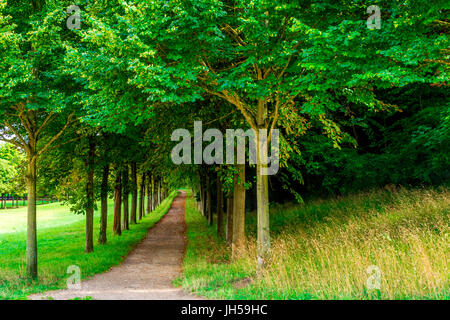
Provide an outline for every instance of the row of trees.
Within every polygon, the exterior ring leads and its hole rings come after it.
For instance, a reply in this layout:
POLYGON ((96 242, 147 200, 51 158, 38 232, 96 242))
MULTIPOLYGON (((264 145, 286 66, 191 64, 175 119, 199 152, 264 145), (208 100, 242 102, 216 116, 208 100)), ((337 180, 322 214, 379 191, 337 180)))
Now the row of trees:
POLYGON ((24 197, 26 192, 24 186, 23 164, 24 160, 23 154, 13 146, 8 144, 0 144, 0 208, 7 208, 6 200, 10 198, 12 206, 18 206, 18 199, 24 197), (14 200, 16 200, 16 204, 14 204, 14 200))
MULTIPOLYGON (((184 166, 175 168, 170 160, 171 132, 177 128, 191 128, 194 120, 202 120, 205 128, 253 128, 258 139, 259 129, 269 130, 266 148, 275 127, 281 130, 280 163, 289 176, 281 179, 284 187, 295 194, 292 183, 303 181, 300 173, 293 164, 300 157, 301 139, 308 132, 314 131, 326 137, 334 147, 353 146, 357 143, 342 127, 343 119, 352 120, 352 110, 358 109, 361 114, 397 111, 399 107, 379 91, 389 88, 405 88, 418 83, 440 87, 448 84, 446 56, 447 42, 444 2, 410 1, 407 9, 402 1, 378 1, 382 14, 382 29, 367 29, 366 1, 305 1, 300 4, 289 1, 200 0, 142 1, 80 1, 81 29, 68 29, 66 9, 71 1, 15 1, 10 3, 0 0, 0 122, 0 139, 21 148, 26 156, 26 181, 28 198, 27 273, 32 278, 37 276, 36 203, 37 177, 55 192, 67 193, 75 211, 85 213, 87 218, 87 251, 90 251, 92 216, 97 192, 105 202, 107 180, 113 179, 115 199, 118 204, 132 194, 131 222, 144 199, 136 194, 137 186, 159 185, 159 180, 174 185, 177 177, 188 177, 191 185, 198 193, 202 212, 213 222, 212 207, 216 192, 219 233, 222 233, 223 207, 227 204, 227 233, 233 249, 233 256, 237 256, 244 238, 246 190, 255 183, 258 224, 258 264, 262 269, 270 248, 269 207, 270 188, 261 148, 257 150, 257 166, 249 171, 245 165, 184 166)), ((128 222, 128 209, 124 208, 125 225, 120 224, 120 204, 115 209, 114 229, 118 235, 128 222)))

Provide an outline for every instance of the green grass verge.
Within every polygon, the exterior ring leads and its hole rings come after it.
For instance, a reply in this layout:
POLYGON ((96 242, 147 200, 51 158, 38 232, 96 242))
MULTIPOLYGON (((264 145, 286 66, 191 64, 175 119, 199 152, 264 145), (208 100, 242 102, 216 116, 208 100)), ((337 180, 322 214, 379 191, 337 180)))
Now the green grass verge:
MULTIPOLYGON (((29 283, 24 279, 25 265, 26 232, 23 225, 25 213, 23 209, 6 210, 0 213, 0 299, 25 299, 30 294, 66 288, 67 268, 72 265, 78 266, 81 270, 82 279, 107 271, 113 266, 119 264, 127 255, 146 235, 148 230, 167 213, 173 199, 178 193, 174 192, 154 211, 148 215, 136 225, 130 225, 130 230, 123 232, 121 236, 114 236, 111 229, 113 217, 112 202, 110 205, 108 219, 108 243, 104 245, 95 245, 93 253, 86 254, 84 250, 85 234, 85 227, 84 216, 71 213, 68 208, 57 204, 42 205, 38 209, 38 265, 39 281, 29 283), (15 232, 11 232, 11 228, 15 228, 15 232)), ((98 236, 99 224, 99 213, 95 212, 95 236, 98 236)))
POLYGON ((184 274, 174 282, 188 291, 210 298, 229 299, 448 299, 450 284, 448 275, 450 191, 444 188, 437 190, 426 189, 412 190, 380 190, 343 197, 311 201, 304 205, 287 204, 271 207, 271 226, 272 246, 270 258, 261 276, 256 276, 256 245, 255 240, 256 218, 254 213, 247 213, 246 224, 248 239, 243 257, 235 261, 230 260, 230 250, 224 241, 216 236, 215 226, 210 227, 197 210, 194 199, 188 197, 186 215, 188 246, 183 264, 184 274), (371 265, 379 269, 379 289, 369 286, 375 284, 377 275, 372 270, 367 270, 371 265))

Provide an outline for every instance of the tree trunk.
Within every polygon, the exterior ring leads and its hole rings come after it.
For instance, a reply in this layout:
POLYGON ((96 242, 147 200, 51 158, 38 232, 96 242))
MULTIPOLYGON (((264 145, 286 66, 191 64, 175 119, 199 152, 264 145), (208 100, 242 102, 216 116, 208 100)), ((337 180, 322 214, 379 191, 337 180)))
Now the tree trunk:
MULTIPOLYGON (((268 141, 262 139, 259 130, 256 133, 257 159, 257 166, 256 170, 257 182, 257 244, 258 266, 259 270, 263 268, 270 249, 270 236, 269 213, 269 201, 268 178, 267 171, 268 145, 268 141)), ((257 123, 259 129, 265 129, 265 124, 267 116, 267 103, 261 100, 258 104, 257 123)))
POLYGON ((217 226, 217 233, 219 237, 223 237, 223 215, 224 217, 223 199, 222 182, 220 179, 219 175, 217 175, 217 226))
POLYGON ((26 256, 26 274, 29 279, 37 279, 38 275, 37 268, 37 244, 36 202, 37 162, 37 156, 34 142, 32 149, 27 156, 28 159, 26 175, 26 180, 28 197, 27 216, 27 233, 26 256))
POLYGON ((115 193, 114 206, 114 216, 113 227, 113 231, 115 235, 121 235, 121 209, 122 195, 121 174, 121 173, 118 166, 116 172, 115 190, 114 193, 115 193))
POLYGON ((158 188, 158 206, 160 205, 162 200, 161 197, 161 179, 159 179, 158 188))
POLYGON ((125 164, 123 170, 122 183, 123 195, 122 193, 123 199, 123 220, 122 229, 125 230, 129 230, 129 171, 128 164, 125 164))
POLYGON ((155 182, 153 174, 151 177, 151 188, 149 194, 149 195, 151 199, 151 211, 154 211, 156 209, 155 206, 155 182))
POLYGON ((87 203, 86 210, 86 235, 85 252, 88 253, 93 252, 94 248, 93 243, 93 231, 94 205, 94 168, 95 148, 95 144, 93 136, 89 136, 89 151, 87 164, 88 168, 86 190, 87 203))
POLYGON ((226 237, 226 241, 228 245, 232 245, 233 225, 233 194, 234 193, 230 192, 227 197, 227 220, 226 237))
POLYGON ((204 188, 202 176, 199 173, 199 193, 200 199, 199 210, 202 215, 203 217, 204 215, 204 200, 205 202, 204 195, 204 188))
POLYGON ((205 182, 206 179, 201 175, 200 176, 201 195, 201 212, 204 217, 206 217, 207 214, 206 209, 207 208, 206 189, 207 188, 205 182))
POLYGON ((147 193, 147 211, 148 215, 152 210, 151 205, 152 198, 151 200, 152 194, 151 196, 152 182, 152 176, 149 171, 147 174, 148 179, 147 184, 148 184, 147 187, 148 192, 147 193))
POLYGON ((139 220, 142 220, 143 216, 144 204, 145 186, 145 178, 146 180, 145 171, 142 175, 141 182, 140 190, 139 205, 139 220))
POLYGON ((211 184, 209 175, 207 175, 206 178, 206 188, 207 192, 206 199, 207 205, 206 203, 207 209, 207 217, 209 225, 212 226, 213 224, 213 220, 212 203, 211 188, 211 184))
POLYGON ((136 162, 132 162, 131 166, 132 182, 132 195, 131 212, 130 221, 131 219, 131 224, 136 224, 137 222, 136 218, 137 210, 137 199, 138 195, 137 178, 137 166, 136 162))
POLYGON ((110 168, 109 164, 108 164, 103 167, 103 172, 101 188, 101 212, 100 223, 99 244, 106 244, 107 240, 107 227, 108 205, 108 181, 110 168))
POLYGON ((244 245, 245 241, 245 189, 244 185, 245 181, 245 164, 237 164, 236 167, 238 171, 234 178, 234 185, 233 208, 233 224, 232 247, 232 257, 235 258, 239 257, 244 245))

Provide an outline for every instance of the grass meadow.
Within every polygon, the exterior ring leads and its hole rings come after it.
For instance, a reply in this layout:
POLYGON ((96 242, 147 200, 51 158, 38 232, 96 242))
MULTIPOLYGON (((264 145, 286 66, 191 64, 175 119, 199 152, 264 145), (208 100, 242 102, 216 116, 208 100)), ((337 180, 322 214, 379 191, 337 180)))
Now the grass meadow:
MULTIPOLYGON (((24 280, 25 270, 26 224, 26 208, 0 210, 0 299, 25 299, 29 294, 65 288, 68 275, 67 268, 72 265, 79 266, 82 278, 87 278, 93 275, 107 271, 113 266, 119 264, 133 248, 138 243, 146 236, 148 229, 156 223, 168 210, 177 192, 173 192, 155 211, 148 215, 136 225, 130 225, 130 231, 123 232, 121 237, 112 234, 113 208, 113 202, 109 202, 108 229, 108 243, 104 245, 95 245, 93 253, 86 254, 84 250, 85 238, 85 215, 76 215, 70 212, 69 208, 57 203, 38 206, 38 262, 39 282, 29 282, 24 280)), ((95 211, 94 237, 98 237, 99 223, 99 212, 95 211)))
POLYGON ((406 190, 379 190, 341 197, 315 200, 302 205, 291 205, 275 206, 271 208, 272 249, 270 258, 264 271, 257 276, 256 269, 256 218, 254 213, 247 214, 246 227, 249 234, 245 251, 240 259, 230 262, 231 253, 223 239, 216 238, 214 227, 209 227, 196 208, 194 200, 191 196, 187 203, 188 247, 183 266, 185 275, 176 280, 176 284, 182 286, 187 290, 210 298, 231 299, 448 299, 450 294, 448 266, 449 256, 449 228, 450 190, 442 188, 437 190, 429 189, 406 190))

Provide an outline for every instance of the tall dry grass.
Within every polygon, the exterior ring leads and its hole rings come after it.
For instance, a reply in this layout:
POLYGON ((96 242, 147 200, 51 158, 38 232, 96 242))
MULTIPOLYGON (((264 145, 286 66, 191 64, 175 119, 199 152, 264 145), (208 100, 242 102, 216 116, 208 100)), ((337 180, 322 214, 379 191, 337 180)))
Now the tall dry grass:
MULTIPOLYGON (((448 189, 432 190, 382 190, 329 200, 320 200, 302 207, 272 209, 271 218, 285 222, 285 226, 281 223, 272 240, 271 258, 263 275, 254 281, 255 291, 266 298, 365 299, 369 298, 388 299, 410 299, 414 298, 445 299, 449 297, 449 275, 448 271, 449 249, 449 227, 450 193, 448 189), (379 276, 379 290, 376 282, 377 272, 379 276)), ((254 239, 249 239, 246 256, 241 263, 247 265, 254 260, 255 244, 254 239)))
POLYGON ((247 215, 247 227, 248 241, 241 258, 234 261, 230 260, 230 249, 215 234, 215 229, 209 226, 196 210, 194 200, 189 199, 186 213, 189 243, 184 263, 184 273, 177 283, 192 291, 211 298, 242 299, 448 299, 450 295, 448 266, 449 254, 449 228, 450 190, 445 188, 412 190, 391 188, 342 197, 318 200, 302 205, 282 205, 271 209, 271 228, 272 244, 271 255, 265 270, 258 276, 256 270, 256 216, 252 213, 247 215), (379 270, 379 290, 373 272, 379 270))

